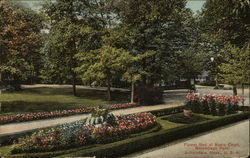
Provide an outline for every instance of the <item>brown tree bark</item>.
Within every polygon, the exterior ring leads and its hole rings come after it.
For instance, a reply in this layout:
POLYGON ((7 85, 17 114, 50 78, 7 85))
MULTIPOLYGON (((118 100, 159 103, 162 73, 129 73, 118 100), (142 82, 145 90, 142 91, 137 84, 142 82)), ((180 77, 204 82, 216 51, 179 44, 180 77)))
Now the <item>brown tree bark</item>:
POLYGON ((233 85, 233 94, 234 96, 237 95, 237 89, 236 85, 233 85))
POLYGON ((73 95, 76 96, 77 96, 76 89, 76 77, 74 72, 73 71, 72 81, 73 95))
POLYGON ((134 84, 135 83, 131 82, 131 103, 134 103, 134 84))
POLYGON ((107 81, 107 96, 109 102, 111 99, 111 91, 110 80, 108 76, 107 81))

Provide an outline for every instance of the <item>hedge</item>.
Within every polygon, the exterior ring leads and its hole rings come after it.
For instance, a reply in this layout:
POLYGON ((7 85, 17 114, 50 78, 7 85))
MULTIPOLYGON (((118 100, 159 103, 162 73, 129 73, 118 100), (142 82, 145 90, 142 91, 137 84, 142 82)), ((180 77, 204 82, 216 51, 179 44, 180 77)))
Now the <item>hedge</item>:
MULTIPOLYGON (((59 155, 66 154, 79 151, 81 150, 85 150, 94 148, 99 147, 105 144, 94 144, 92 145, 85 146, 69 149, 65 150, 53 151, 48 152, 32 153, 22 153, 11 155, 9 155, 13 158, 17 157, 20 158, 27 158, 27 157, 31 158, 50 157, 54 157, 59 155)), ((159 131, 161 128, 161 127, 158 123, 156 126, 152 128, 145 131, 143 131, 139 133, 131 134, 131 136, 129 137, 141 137, 139 136, 143 135, 159 131)), ((132 139, 131 138, 127 138, 130 139, 132 139)))
POLYGON ((179 106, 177 107, 169 108, 157 110, 149 111, 150 112, 154 115, 158 117, 160 116, 173 114, 178 113, 183 111, 184 107, 185 106, 179 106))
POLYGON ((153 133, 144 135, 142 136, 133 138, 126 140, 121 141, 100 146, 100 147, 93 148, 82 150, 72 153, 64 155, 58 156, 61 157, 72 157, 87 156, 106 157, 112 158, 113 157, 118 157, 127 155, 131 153, 140 151, 141 150, 147 149, 161 145, 175 140, 191 136, 196 134, 214 129, 221 126, 240 121, 249 118, 249 112, 245 112, 247 113, 242 113, 224 116, 220 118, 197 123, 183 126, 171 129, 166 130, 162 130, 158 132, 153 133))

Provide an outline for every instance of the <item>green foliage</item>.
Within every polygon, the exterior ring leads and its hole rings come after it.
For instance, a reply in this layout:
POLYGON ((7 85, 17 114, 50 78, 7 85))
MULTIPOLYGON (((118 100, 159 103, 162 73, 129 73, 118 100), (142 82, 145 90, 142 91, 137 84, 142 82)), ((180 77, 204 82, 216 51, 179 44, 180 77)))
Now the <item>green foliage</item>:
POLYGON ((140 71, 145 73, 140 74, 142 84, 151 84, 151 85, 162 82, 162 80, 169 80, 173 81, 176 77, 175 69, 177 58, 175 52, 177 48, 182 46, 184 27, 184 21, 188 12, 185 8, 185 1, 181 0, 175 1, 168 1, 162 0, 158 1, 148 0, 144 1, 144 0, 135 1, 131 0, 118 1, 114 6, 116 8, 115 12, 120 16, 121 22, 120 26, 122 31, 127 33, 126 38, 128 39, 127 45, 125 45, 125 49, 127 49, 135 56, 140 54, 144 54, 148 51, 154 51, 155 54, 147 58, 141 60, 135 65, 136 70, 140 71))
POLYGON ((128 57, 129 59, 129 53, 122 49, 118 49, 110 46, 102 46, 101 48, 96 50, 91 50, 90 52, 86 52, 80 53, 75 57, 82 63, 81 67, 80 67, 75 70, 82 73, 81 78, 85 81, 92 79, 99 81, 99 82, 111 79, 113 75, 115 75, 120 71, 121 71, 125 63, 129 62, 128 57))
POLYGON ((1 30, 0 35, 0 79, 3 85, 11 85, 17 88, 20 81, 25 80, 32 78, 39 73, 37 70, 39 66, 40 60, 40 54, 37 52, 41 45, 40 40, 40 30, 42 26, 42 19, 40 15, 33 11, 25 7, 18 3, 13 2, 4 0, 0 2, 0 26, 1 30))
POLYGON ((207 0, 204 6, 202 13, 202 21, 203 25, 206 29, 206 32, 211 35, 209 36, 214 36, 215 38, 219 38, 225 41, 229 42, 238 46, 242 46, 246 42, 249 40, 250 30, 250 25, 249 21, 250 15, 250 9, 249 0, 229 0, 231 1, 225 0, 207 0))
POLYGON ((75 57, 78 59, 81 66, 77 68, 76 67, 76 71, 80 73, 83 81, 96 81, 100 83, 104 82, 108 88, 108 100, 112 99, 111 98, 110 93, 110 87, 112 82, 113 76, 118 76, 121 71, 125 71, 128 64, 131 60, 133 60, 131 55, 126 51, 123 49, 119 49, 106 45, 105 45, 100 48, 95 50, 92 50, 88 52, 84 52, 78 53, 75 57))
POLYGON ((42 10, 48 21, 49 28, 50 32, 47 38, 42 51, 45 57, 44 66, 42 70, 42 76, 41 76, 44 80, 44 82, 49 82, 70 83, 73 85, 73 90, 75 96, 76 92, 75 86, 79 78, 74 70, 78 65, 77 60, 73 57, 80 51, 88 51, 92 49, 98 48, 100 39, 99 30, 101 27, 101 20, 95 12, 95 8, 98 4, 93 3, 89 1, 77 1, 69 0, 71 1, 57 0, 59 1, 52 2, 52 1, 45 3, 42 10))
POLYGON ((250 44, 248 43, 249 44, 245 44, 243 48, 239 48, 233 45, 229 44, 225 45, 225 47, 223 50, 222 58, 224 59, 225 63, 222 63, 219 67, 220 72, 221 70, 220 76, 225 83, 234 84, 232 85, 240 84, 249 83, 250 69, 250 44))

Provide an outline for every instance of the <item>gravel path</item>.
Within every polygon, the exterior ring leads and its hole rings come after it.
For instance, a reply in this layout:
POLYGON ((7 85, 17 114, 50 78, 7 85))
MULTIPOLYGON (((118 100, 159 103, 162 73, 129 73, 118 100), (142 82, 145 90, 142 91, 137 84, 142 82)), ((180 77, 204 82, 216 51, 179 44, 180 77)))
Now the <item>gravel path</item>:
POLYGON ((159 149, 151 149, 144 153, 133 157, 140 158, 237 158, 247 158, 249 155, 249 119, 241 122, 233 124, 212 132, 207 133, 207 134, 190 139, 190 138, 178 143, 167 146, 163 146, 159 149))
MULTIPOLYGON (((0 135, 2 134, 6 134, 18 132, 31 130, 34 129, 43 128, 60 124, 67 123, 79 120, 87 117, 89 115, 87 114, 79 114, 81 115, 76 115, 64 117, 57 118, 44 120, 38 120, 20 123, 14 123, 3 125, 0 126, 0 135)), ((167 104, 161 104, 163 105, 148 106, 144 106, 126 109, 116 110, 112 112, 113 114, 118 115, 125 114, 129 114, 148 111, 155 110, 180 106, 182 104, 171 104, 165 105, 167 104)))

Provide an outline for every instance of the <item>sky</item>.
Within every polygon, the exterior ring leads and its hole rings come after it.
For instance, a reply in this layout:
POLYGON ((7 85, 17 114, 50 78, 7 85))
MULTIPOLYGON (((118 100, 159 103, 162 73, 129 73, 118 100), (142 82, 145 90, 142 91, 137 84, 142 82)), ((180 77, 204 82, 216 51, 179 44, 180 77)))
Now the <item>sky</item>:
MULTIPOLYGON (((187 4, 187 8, 190 8, 195 14, 198 11, 200 11, 202 7, 205 2, 205 0, 186 0, 188 1, 187 4)), ((40 7, 41 1, 39 0, 20 0, 23 2, 29 7, 30 7, 35 10, 38 10, 40 7)))
POLYGON ((187 6, 185 7, 190 8, 195 14, 197 11, 201 11, 201 9, 203 5, 205 2, 204 0, 190 0, 187 2, 187 6))

